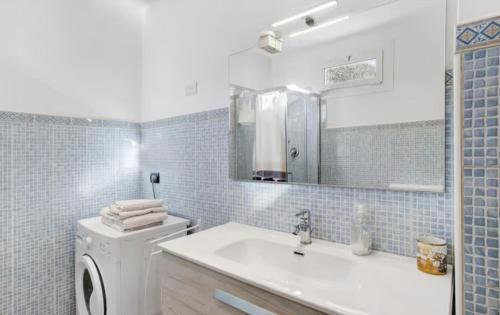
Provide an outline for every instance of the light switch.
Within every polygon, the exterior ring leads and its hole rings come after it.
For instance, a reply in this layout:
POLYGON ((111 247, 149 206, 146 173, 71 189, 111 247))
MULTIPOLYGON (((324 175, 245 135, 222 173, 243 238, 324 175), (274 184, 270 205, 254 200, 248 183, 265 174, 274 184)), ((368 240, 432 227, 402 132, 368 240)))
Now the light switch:
POLYGON ((189 83, 185 85, 185 96, 192 96, 197 94, 198 92, 198 84, 196 80, 195 82, 189 83))

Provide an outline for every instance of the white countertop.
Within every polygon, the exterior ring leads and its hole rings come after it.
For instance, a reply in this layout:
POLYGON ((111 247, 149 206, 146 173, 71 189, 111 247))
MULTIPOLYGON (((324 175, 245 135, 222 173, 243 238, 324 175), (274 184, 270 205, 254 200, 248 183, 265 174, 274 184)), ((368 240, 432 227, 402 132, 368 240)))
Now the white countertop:
POLYGON ((416 259, 379 252, 373 252, 371 256, 361 257, 351 254, 349 246, 314 239, 312 244, 304 247, 305 256, 299 256, 292 253, 299 243, 299 238, 294 235, 233 223, 223 225, 181 238, 159 244, 160 248, 167 252, 239 280, 330 314, 411 315, 447 315, 451 313, 452 281, 451 265, 446 276, 433 276, 417 271, 416 259))

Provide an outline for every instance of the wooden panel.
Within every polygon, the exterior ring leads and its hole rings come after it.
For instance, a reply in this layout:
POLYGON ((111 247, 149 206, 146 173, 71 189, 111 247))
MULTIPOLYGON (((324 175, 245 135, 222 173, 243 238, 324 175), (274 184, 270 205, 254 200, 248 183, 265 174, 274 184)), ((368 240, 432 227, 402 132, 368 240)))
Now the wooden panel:
POLYGON ((162 314, 167 315, 238 315, 244 315, 245 313, 223 303, 214 298, 215 289, 219 289, 262 308, 280 315, 311 315, 326 314, 253 286, 244 283, 170 254, 164 253, 161 264, 161 288, 162 314))

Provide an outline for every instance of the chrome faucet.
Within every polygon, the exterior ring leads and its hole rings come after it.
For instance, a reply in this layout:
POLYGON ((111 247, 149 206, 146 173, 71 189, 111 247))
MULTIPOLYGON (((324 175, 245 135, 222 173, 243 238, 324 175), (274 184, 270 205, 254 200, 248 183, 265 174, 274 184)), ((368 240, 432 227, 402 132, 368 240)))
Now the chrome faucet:
POLYGON ((311 214, 310 210, 305 209, 295 215, 296 217, 300 217, 300 222, 299 224, 295 226, 295 230, 294 235, 300 235, 300 243, 305 245, 310 244, 312 243, 311 238, 312 230, 313 230, 311 226, 311 214))

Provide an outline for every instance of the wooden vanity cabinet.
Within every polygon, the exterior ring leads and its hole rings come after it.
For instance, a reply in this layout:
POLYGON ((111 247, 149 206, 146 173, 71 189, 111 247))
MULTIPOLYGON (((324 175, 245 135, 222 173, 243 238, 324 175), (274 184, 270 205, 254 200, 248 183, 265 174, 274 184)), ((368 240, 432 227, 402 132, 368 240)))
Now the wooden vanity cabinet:
POLYGON ((326 314, 251 285, 242 282, 168 253, 164 253, 160 264, 161 286, 161 306, 163 315, 197 315, 201 314, 208 315, 244 314, 261 315, 311 315, 326 314))

